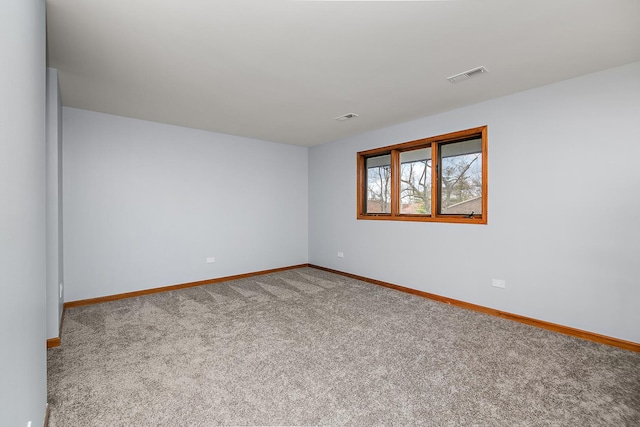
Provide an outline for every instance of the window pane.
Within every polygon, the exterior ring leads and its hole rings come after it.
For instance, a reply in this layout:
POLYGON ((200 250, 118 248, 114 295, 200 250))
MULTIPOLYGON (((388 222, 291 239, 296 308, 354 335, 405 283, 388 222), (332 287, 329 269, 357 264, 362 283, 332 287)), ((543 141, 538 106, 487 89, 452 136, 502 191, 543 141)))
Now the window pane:
POLYGON ((447 214, 482 215, 482 142, 480 138, 472 140, 440 145, 440 214, 447 214))
POLYGON ((432 176, 431 169, 432 165, 431 156, 431 147, 415 150, 400 152, 400 159, 401 166, 400 175, 400 191, 401 203, 400 214, 431 214, 431 198, 432 176))
POLYGON ((366 213, 391 213, 391 155, 386 155, 371 157, 366 159, 367 187, 367 196, 366 213))

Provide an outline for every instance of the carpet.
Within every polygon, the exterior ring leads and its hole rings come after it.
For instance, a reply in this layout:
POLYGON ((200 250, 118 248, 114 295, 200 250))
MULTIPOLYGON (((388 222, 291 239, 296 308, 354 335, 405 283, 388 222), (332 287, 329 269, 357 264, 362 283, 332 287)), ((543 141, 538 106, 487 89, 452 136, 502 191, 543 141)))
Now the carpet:
POLYGON ((69 309, 65 314, 61 347, 48 349, 48 395, 51 427, 104 426, 322 425, 529 426, 640 426, 640 354, 555 333, 527 325, 463 309, 312 268, 302 268, 255 277, 69 309))

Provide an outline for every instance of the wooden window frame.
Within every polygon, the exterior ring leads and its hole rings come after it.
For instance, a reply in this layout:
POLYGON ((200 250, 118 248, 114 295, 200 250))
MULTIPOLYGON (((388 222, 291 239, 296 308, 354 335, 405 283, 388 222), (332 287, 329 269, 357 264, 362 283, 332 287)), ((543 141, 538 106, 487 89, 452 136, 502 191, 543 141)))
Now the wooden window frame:
POLYGON ((357 220, 384 220, 481 224, 487 224, 488 186, 488 161, 487 126, 482 126, 465 130, 384 147, 363 151, 357 153, 357 220), (439 214, 438 209, 440 180, 438 175, 439 165, 439 148, 446 143, 460 142, 476 138, 481 138, 482 180, 482 212, 474 214, 472 218, 464 214, 439 214), (430 147, 432 151, 432 183, 431 214, 400 214, 400 152, 430 147), (391 213, 367 213, 367 173, 366 162, 368 158, 387 154, 391 155, 391 213))

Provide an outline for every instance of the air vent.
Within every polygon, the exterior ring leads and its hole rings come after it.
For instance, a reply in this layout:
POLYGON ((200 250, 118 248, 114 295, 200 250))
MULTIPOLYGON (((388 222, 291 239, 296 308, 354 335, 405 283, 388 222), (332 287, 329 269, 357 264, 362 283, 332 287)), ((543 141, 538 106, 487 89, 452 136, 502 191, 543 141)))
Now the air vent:
POLYGON ((460 81, 468 79, 488 72, 487 68, 480 66, 458 74, 451 76, 446 79, 452 83, 456 83, 460 81))
POLYGON ((343 121, 359 117, 358 114, 352 113, 348 113, 343 115, 342 115, 335 118, 335 120, 339 121, 343 121))

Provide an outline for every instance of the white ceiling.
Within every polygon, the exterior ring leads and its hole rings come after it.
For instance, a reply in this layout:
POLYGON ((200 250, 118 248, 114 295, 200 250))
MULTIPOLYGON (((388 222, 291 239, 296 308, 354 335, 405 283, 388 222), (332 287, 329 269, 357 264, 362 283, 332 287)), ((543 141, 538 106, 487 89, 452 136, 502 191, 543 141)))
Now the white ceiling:
POLYGON ((303 146, 311 146, 573 77, 640 60, 640 0, 535 0, 388 1, 184 0, 48 0, 48 65, 58 69, 64 106, 303 146), (491 72, 453 85, 445 77, 482 65, 491 72), (341 123, 333 118, 351 111, 361 116, 341 123))

